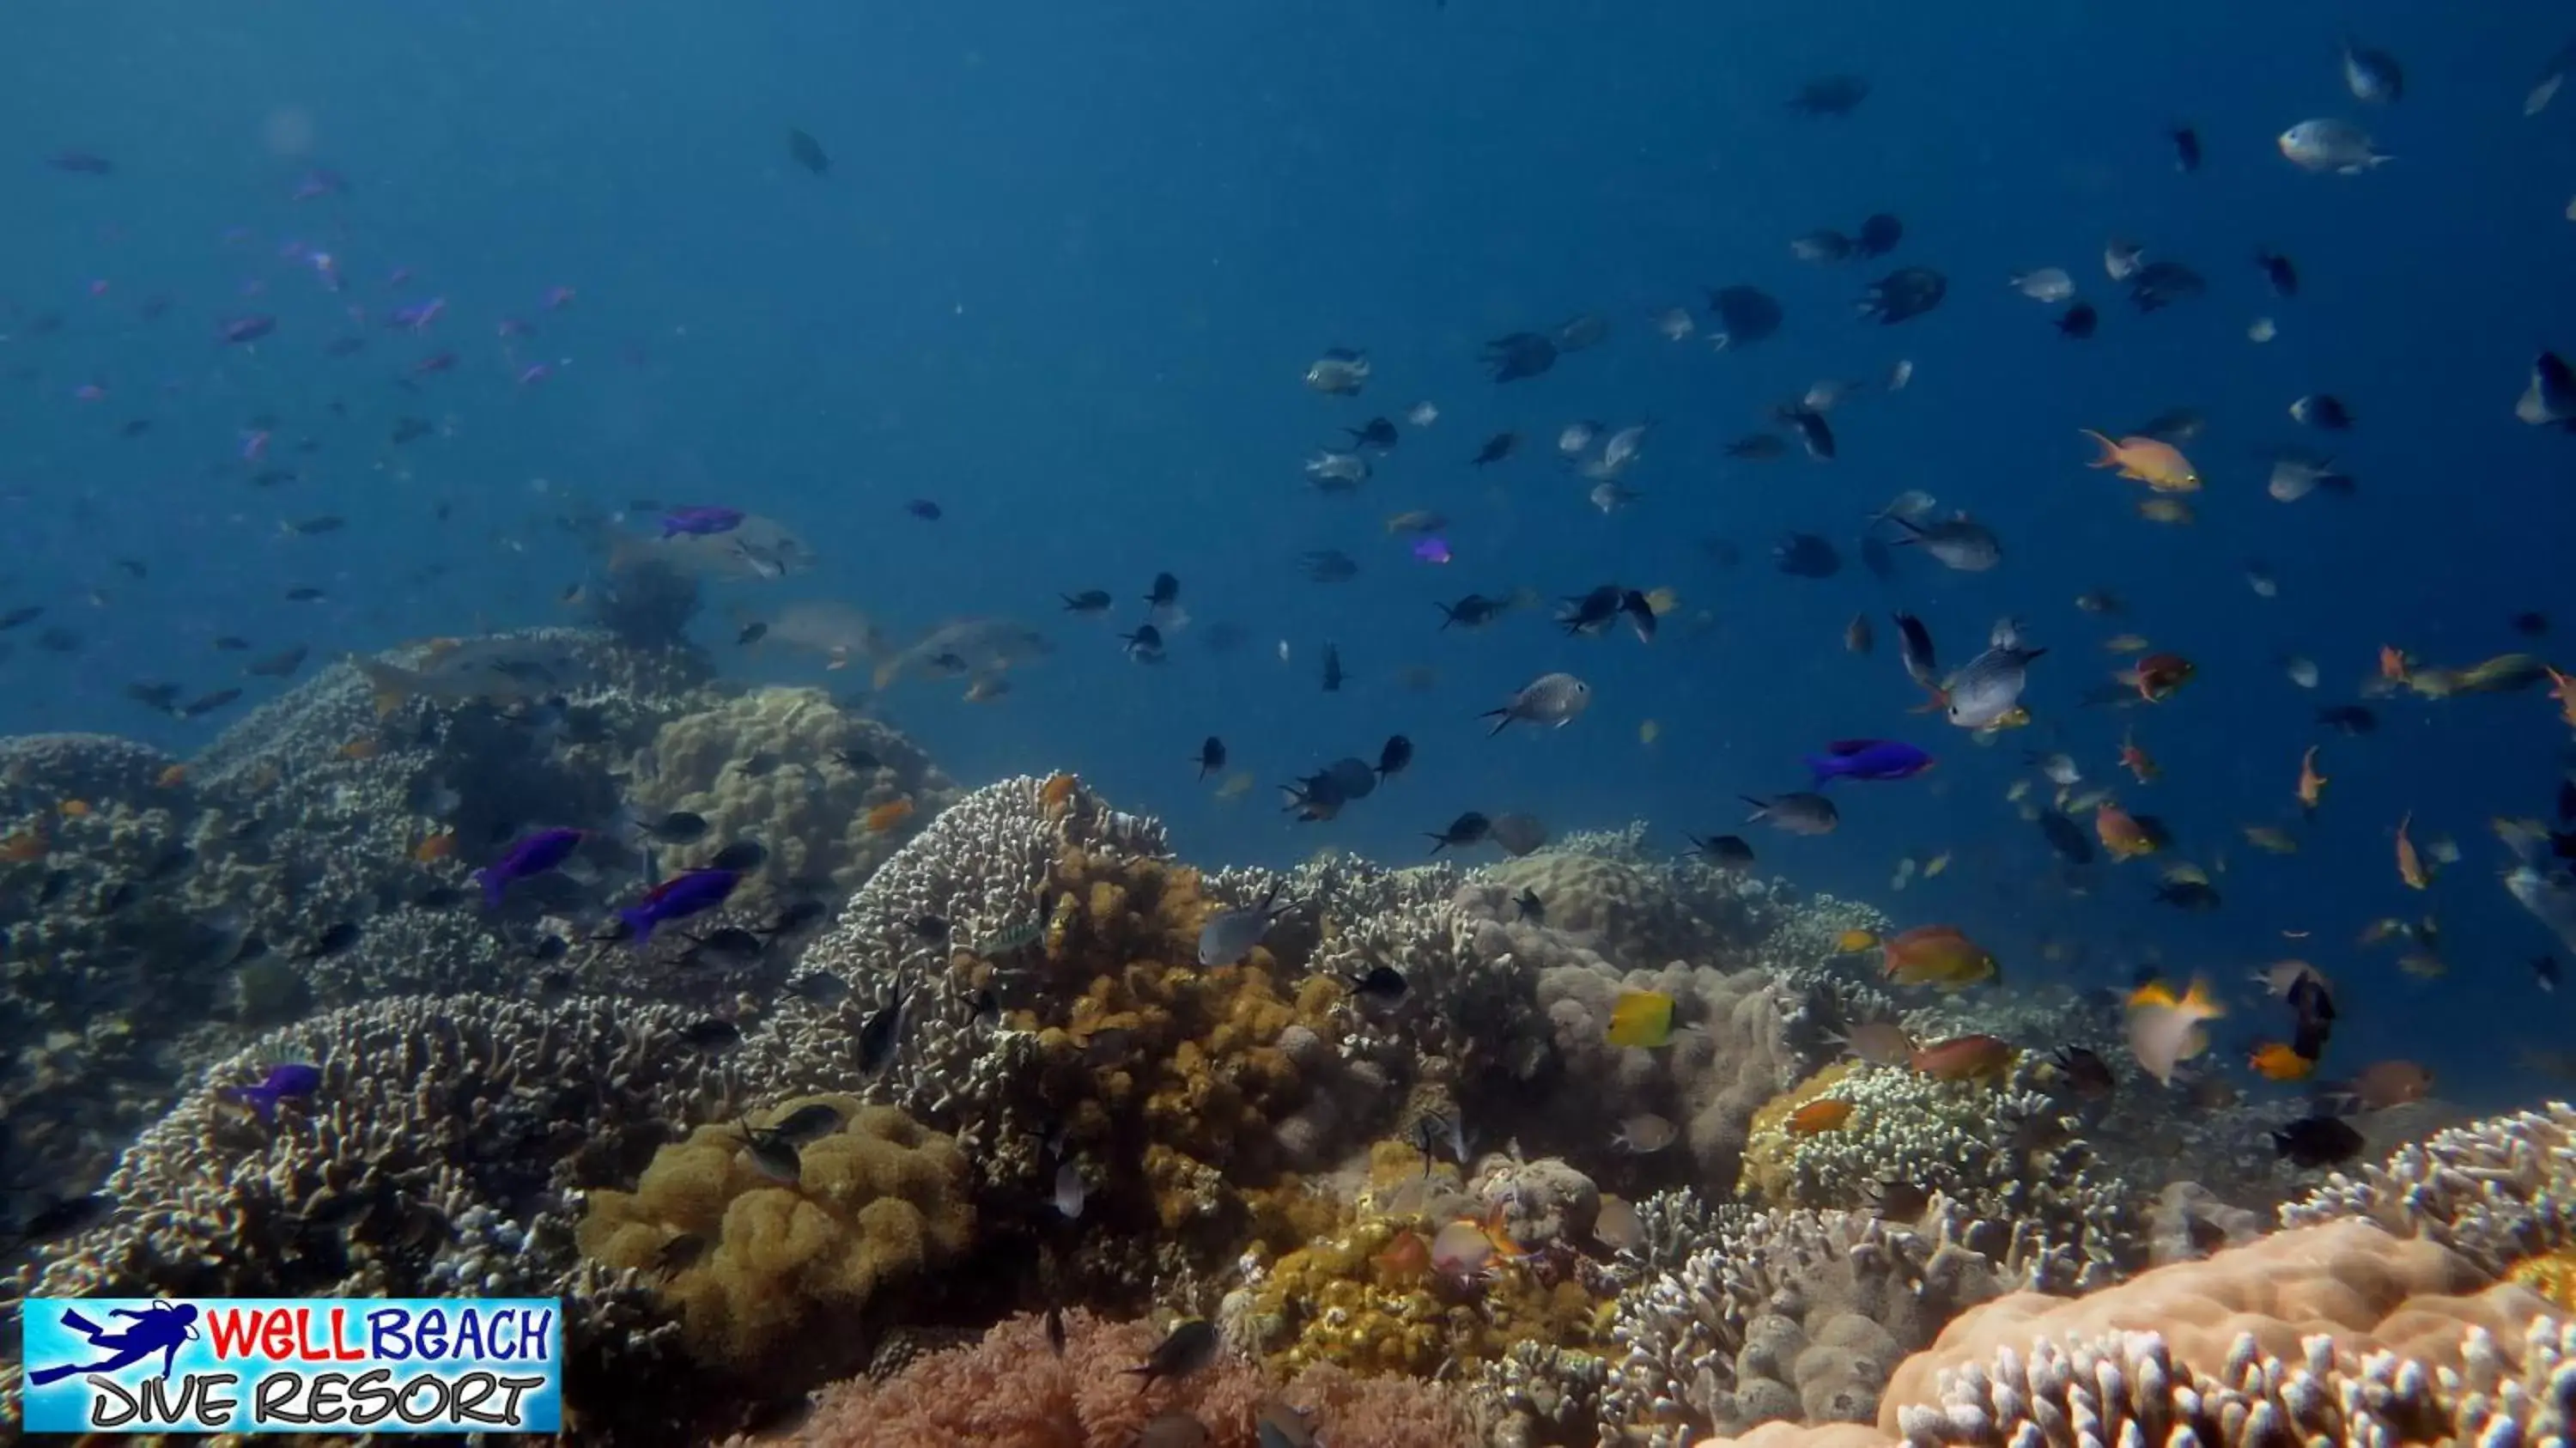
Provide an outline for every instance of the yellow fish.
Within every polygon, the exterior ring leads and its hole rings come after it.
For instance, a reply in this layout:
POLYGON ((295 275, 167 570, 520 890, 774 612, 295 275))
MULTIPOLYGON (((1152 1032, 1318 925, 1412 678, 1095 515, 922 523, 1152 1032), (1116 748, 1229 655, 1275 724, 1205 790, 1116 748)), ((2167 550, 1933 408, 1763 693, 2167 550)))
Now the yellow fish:
POLYGON ((1837 953, 1850 954, 1872 950, 1879 944, 1878 937, 1871 931, 1856 928, 1841 932, 1836 941, 1837 953))
POLYGON ((1661 727, 1658 721, 1649 718, 1641 724, 1639 730, 1639 738, 1642 745, 1651 746, 1655 744, 1660 736, 1661 727))
POLYGON ((1633 990, 1623 992, 1613 1005, 1606 1038, 1611 1045, 1652 1049, 1667 1044, 1671 1036, 1675 1002, 1672 997, 1661 992, 1633 990))
POLYGON ((2224 1008, 2211 998, 2205 981, 2194 980, 2185 993, 2177 999, 2170 986, 2159 979, 2137 989, 2129 999, 2128 1035, 2134 1056, 2145 1071, 2161 1083, 2170 1085, 2177 1065, 2207 1050, 2209 1039, 2201 1023, 2224 1016, 2224 1008))

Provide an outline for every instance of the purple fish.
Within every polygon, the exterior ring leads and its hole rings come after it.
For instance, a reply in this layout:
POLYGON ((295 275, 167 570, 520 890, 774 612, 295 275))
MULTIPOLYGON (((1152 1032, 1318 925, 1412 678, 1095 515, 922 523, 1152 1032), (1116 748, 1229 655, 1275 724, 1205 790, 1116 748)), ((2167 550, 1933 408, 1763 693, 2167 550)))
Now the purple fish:
POLYGON ((1928 753, 1904 742, 1881 740, 1841 740, 1827 744, 1825 755, 1806 758, 1818 787, 1839 778, 1873 781, 1889 781, 1909 778, 1931 768, 1935 761, 1928 753))
POLYGON ((425 302, 398 307, 388 314, 384 325, 389 328, 405 328, 416 332, 424 329, 439 318, 446 309, 445 298, 439 297, 425 302))
POLYGON ((113 174, 115 167, 107 158, 91 153, 73 150, 67 150, 54 154, 47 163, 54 169, 69 173, 104 177, 113 174))
POLYGON ((655 927, 682 919, 719 907, 740 882, 740 872, 721 869, 699 869, 680 874, 650 889, 636 906, 624 908, 617 912, 632 932, 632 942, 639 947, 648 941, 655 927))
POLYGON ((738 510, 717 506, 678 506, 667 511, 662 518, 662 537, 666 539, 683 534, 709 536, 730 532, 742 523, 746 515, 738 510))
POLYGON ((1435 534, 1418 539, 1411 547, 1412 555, 1424 562, 1434 564, 1446 564, 1452 561, 1453 556, 1450 547, 1444 539, 1435 534))
POLYGON ((248 343, 269 335, 275 330, 276 318, 266 315, 250 315, 225 320, 219 324, 219 338, 223 343, 235 345, 248 343))
POLYGON ((303 1063, 279 1063, 270 1066, 264 1079, 257 1086, 226 1088, 226 1095, 253 1108, 263 1121, 273 1121, 277 1105, 282 1099, 311 1097, 318 1089, 323 1078, 319 1066, 303 1063))
POLYGON ((580 830, 568 828, 549 828, 536 831, 518 840, 499 860, 475 873, 485 892, 486 908, 498 908, 509 884, 553 869, 562 864, 582 842, 584 835, 580 830))

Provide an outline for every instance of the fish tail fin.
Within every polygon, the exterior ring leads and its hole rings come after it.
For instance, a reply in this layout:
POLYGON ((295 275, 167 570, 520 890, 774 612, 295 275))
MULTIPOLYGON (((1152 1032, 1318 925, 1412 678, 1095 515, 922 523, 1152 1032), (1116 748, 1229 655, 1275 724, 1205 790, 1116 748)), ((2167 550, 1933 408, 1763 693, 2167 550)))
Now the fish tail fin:
POLYGON ((2094 440, 2100 449, 2100 456, 2088 466, 2096 468, 2116 466, 2119 449, 2118 443, 2102 433, 2089 429, 2080 429, 2081 434, 2094 440))
POLYGON ((1499 734, 1515 717, 1509 708, 1499 708, 1481 713, 1478 718, 1491 718, 1496 720, 1488 734, 1489 739, 1499 734))
POLYGON ((1811 772, 1813 787, 1821 788, 1845 774, 1845 765, 1840 759, 1808 755, 1804 760, 1811 772))
POLYGON ((1908 712, 1920 714, 1942 712, 1948 708, 1949 701, 1946 690, 1940 688, 1927 686, 1928 697, 1926 701, 1911 708, 1908 712))

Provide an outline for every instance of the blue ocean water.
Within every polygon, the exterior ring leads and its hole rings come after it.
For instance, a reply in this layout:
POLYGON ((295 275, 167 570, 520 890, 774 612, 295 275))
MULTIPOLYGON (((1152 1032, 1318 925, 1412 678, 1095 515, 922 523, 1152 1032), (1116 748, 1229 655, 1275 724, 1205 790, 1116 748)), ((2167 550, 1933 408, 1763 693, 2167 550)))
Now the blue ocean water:
POLYGON ((1192 859, 1285 862, 1326 844, 1399 859, 1462 809, 1533 811, 1560 831, 1652 819, 1657 843, 1739 828, 1739 797, 1801 786, 1800 755, 1837 736, 1901 736, 1942 756, 1923 780, 1842 787, 1843 826, 1818 840, 1750 832, 1767 870, 1987 938, 2014 982, 2124 983, 2142 965, 2225 978, 2294 952, 2333 972, 2349 1000, 2337 1052, 2423 1058, 2470 1101, 2539 1091, 2512 1049, 2567 1041, 2570 1003, 2535 990, 2528 962, 2557 944, 2497 888, 2490 815, 2547 813, 2568 738, 2541 694, 2382 702, 2371 738, 2318 731, 2313 709, 2351 700, 2383 643, 2450 666, 2533 645, 2506 626, 2520 609, 2576 615, 2564 577, 2571 439, 2512 417, 2534 353, 2569 344, 2576 101, 2525 118, 2521 98, 2570 25, 2556 6, 2018 6, 1990 15, 1892 3, 1742 7, 1412 0, 1196 10, 1129 4, 922 9, 444 4, 20 7, 0 166, 0 608, 40 603, 82 646, 0 659, 0 730, 105 729, 187 751, 225 722, 163 719, 123 697, 137 679, 204 691, 240 681, 216 633, 333 656, 424 636, 571 620, 557 597, 586 567, 558 516, 636 498, 725 503, 784 519, 824 554, 814 574, 721 596, 698 627, 731 674, 845 687, 808 660, 734 650, 723 606, 845 599, 907 633, 960 613, 1027 618, 1060 645, 993 705, 907 682, 884 705, 959 780, 1070 767, 1125 807, 1163 815, 1192 859), (2190 917, 2149 903, 2149 866, 2094 866, 2092 894, 2068 898, 2004 794, 2031 749, 2065 748, 2218 874, 2224 909, 2190 917), (2038 642, 2033 727, 1984 748, 1913 705, 1885 622, 1895 606, 1922 612, 1956 663, 2007 613, 2038 642), (2082 438, 2184 404, 2206 413, 2195 525, 2146 524, 2082 438), (1658 640, 1567 638, 1535 612, 1443 634, 1433 601, 1528 587, 1555 598, 1612 580, 1681 597, 1658 640), (2008 561, 1974 577, 1909 558, 1885 585, 1851 555, 1866 513, 1910 487, 1996 527, 2008 561), (1837 410, 1838 461, 1732 462, 1722 447, 1819 378, 1877 378, 1902 357, 1913 383, 1837 410), (1330 825, 1285 824, 1267 787, 1399 732, 1417 742, 1416 766, 1330 825), (2273 503, 2259 450, 2304 438, 2285 405, 2315 390, 2342 396, 2361 421, 2332 447, 2359 496, 2273 503), (1603 517, 1548 445, 1564 422, 1654 420, 1632 508, 1603 517), (1739 353, 1657 336, 1651 314, 1741 281, 1782 298, 1783 334, 1739 353), (1107 587, 1127 628, 1166 568, 1196 621, 1161 669, 1123 660, 1109 626, 1054 615, 1057 593, 1107 587), (1299 464, 1346 426, 1435 402, 1356 500, 1315 495, 1299 464), (2079 706, 2122 663, 2100 640, 2129 628, 2196 661, 2199 678, 2153 710, 2079 706), (1485 381, 1478 344, 1588 312, 1611 319, 1611 340, 1523 383, 1485 381), (2398 160, 2363 177, 2302 174, 2272 138, 2310 115, 2360 119, 2398 160), (1574 727, 1485 738, 1475 715, 1552 668, 1588 678, 1596 704, 1574 727), (2114 234, 2202 271, 2209 295, 2142 318, 2102 273, 2114 234), (1863 280, 1902 263, 1946 272, 1946 305, 1896 329, 1851 316, 1863 280), (2351 941, 2375 916, 2440 916, 2449 976, 2417 981, 2351 941), (1788 239, 1889 210, 1907 235, 1884 263, 1801 264, 1788 239), (2063 265, 2105 315, 2099 338, 2069 343, 2005 277, 2063 265), (2257 853, 2237 828, 2282 819, 2307 745, 2333 784, 2296 857, 2257 853), (2343 90, 2336 49, 2347 31, 2405 60, 2405 100, 2366 108, 2343 90), (2411 810, 2415 837, 2456 836, 2464 856, 2420 895, 2397 881, 2391 830, 2411 810), (1825 581, 1782 577, 1765 550, 1790 528, 1833 536, 1847 565, 1825 581), (1453 517, 1453 564, 1416 563, 1382 519, 1421 506, 1453 517), (1849 118, 1801 119, 1782 105, 1807 78, 1837 72, 1873 87, 1849 118), (1367 349, 1373 378, 1357 400, 1314 395, 1299 377, 1330 346, 1367 349), (1210 732, 1266 787, 1221 803, 1188 762, 1210 732), (293 482, 255 488, 239 450, 263 415, 293 482), (2273 300, 2249 259, 2262 246, 2297 258, 2302 294, 2273 300), (2130 726, 2164 766, 2152 786, 2119 775, 2113 752, 2130 726), (1348 584, 1307 583, 1297 555, 1331 547, 1362 563, 1348 584), (382 327, 385 310, 440 296, 449 312, 419 337, 382 327), (1896 861, 1948 851, 1949 871, 1892 893, 1896 861), (219 318, 273 313, 272 338, 224 347, 219 318), (2165 130, 2196 126, 2208 164, 2178 173, 2165 130), (791 126, 829 149, 827 177, 790 162, 791 126), (1507 427, 1522 454, 1479 472, 1465 458, 1507 427), (1882 625, 1874 656, 1839 647, 1855 611, 1882 625), (1339 695, 1316 686, 1328 640, 1354 676, 1339 695), (2125 618, 2078 614, 2087 588, 2124 595, 2125 618), (105 178, 47 166, 66 150, 108 158, 105 178), (2313 694, 2282 677, 2286 652, 2319 662, 2313 694), (346 529, 296 537, 279 523, 327 513, 346 529), (1247 632, 1231 654, 1197 643, 1219 621, 1247 632), (2268 600, 2243 580, 2256 557, 2281 580, 2268 600), (318 168, 346 190, 292 200, 318 168))

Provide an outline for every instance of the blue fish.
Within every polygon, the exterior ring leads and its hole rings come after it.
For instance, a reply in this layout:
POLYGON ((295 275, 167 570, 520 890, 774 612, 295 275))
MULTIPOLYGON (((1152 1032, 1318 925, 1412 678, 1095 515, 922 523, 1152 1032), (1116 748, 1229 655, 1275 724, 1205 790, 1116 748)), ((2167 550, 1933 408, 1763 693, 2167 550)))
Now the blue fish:
POLYGON ((717 506, 680 506, 669 509, 661 519, 663 538, 667 539, 678 535, 711 536, 732 531, 744 521, 746 515, 738 510, 717 506))
POLYGON ((1888 782, 1912 777, 1932 767, 1935 761, 1928 753, 1904 742, 1881 740, 1842 740, 1829 743, 1823 756, 1809 755, 1806 760, 1819 787, 1837 778, 1888 782))
POLYGON ((498 860, 476 873, 475 878, 483 885, 486 908, 498 908, 509 884, 548 871, 562 864, 583 841, 583 831, 569 828, 549 828, 536 831, 519 840, 498 860))
POLYGON ((741 880, 740 872, 721 869, 700 869, 678 875, 652 888, 637 904, 617 912, 632 932, 633 944, 643 946, 657 926, 683 919, 721 906, 741 880))
POLYGON ((261 1083, 247 1087, 227 1088, 225 1095, 252 1107, 263 1121, 273 1121, 276 1107, 282 1099, 311 1097, 318 1089, 323 1078, 319 1067, 308 1063, 279 1063, 271 1066, 261 1083))

